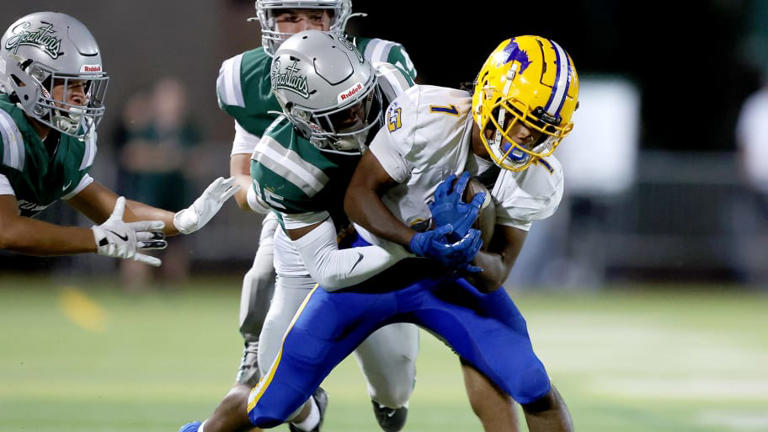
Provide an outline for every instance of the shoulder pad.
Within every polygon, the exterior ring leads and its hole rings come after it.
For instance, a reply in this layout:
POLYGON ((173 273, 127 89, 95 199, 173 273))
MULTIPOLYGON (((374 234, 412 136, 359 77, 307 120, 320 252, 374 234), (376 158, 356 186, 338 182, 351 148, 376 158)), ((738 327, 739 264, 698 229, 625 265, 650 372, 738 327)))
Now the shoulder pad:
POLYGON ((414 85, 414 83, 410 76, 405 71, 398 67, 389 63, 383 62, 374 62, 373 64, 378 80, 378 84, 382 91, 384 98, 388 101, 392 101, 406 90, 414 85))
POLYGON ((92 134, 86 137, 83 143, 85 147, 84 149, 82 161, 79 170, 83 170, 87 169, 92 166, 97 152, 97 133, 94 131, 92 134))
POLYGON ((384 62, 392 64, 404 70, 411 79, 415 79, 418 74, 408 54, 405 49, 401 44, 383 39, 370 39, 365 42, 363 54, 366 59, 372 63, 377 62, 384 62))
POLYGON ((2 141, 2 146, 0 146, 0 152, 2 155, 2 164, 20 171, 23 169, 25 161, 25 148, 22 135, 15 121, 9 113, 4 110, 0 109, 0 141, 2 141))
POLYGON ((244 52, 224 61, 220 68, 216 84, 217 88, 217 94, 220 107, 231 106, 245 107, 241 79, 241 65, 244 54, 244 52))
POLYGON ((303 192, 306 196, 311 197, 320 192, 330 180, 324 171, 303 158, 300 154, 282 145, 273 138, 274 133, 263 136, 252 155, 252 160, 273 172, 281 178, 281 182, 288 182, 303 192))

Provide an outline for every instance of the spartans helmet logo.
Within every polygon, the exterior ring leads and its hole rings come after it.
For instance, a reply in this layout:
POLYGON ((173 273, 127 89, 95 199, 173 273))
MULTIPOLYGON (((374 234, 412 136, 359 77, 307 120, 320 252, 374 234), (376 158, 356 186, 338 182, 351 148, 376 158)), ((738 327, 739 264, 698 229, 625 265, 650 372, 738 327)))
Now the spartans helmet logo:
POLYGON ((4 48, 16 54, 20 46, 25 45, 38 47, 53 59, 59 58, 57 57, 62 54, 60 51, 62 39, 56 37, 52 24, 48 23, 44 23, 36 29, 31 29, 32 23, 25 21, 14 27, 11 31, 14 34, 8 38, 4 48))
POLYGON ((297 66, 298 61, 293 61, 293 63, 285 68, 285 72, 281 72, 280 60, 276 59, 273 63, 271 70, 271 81, 273 91, 280 89, 285 89, 300 95, 305 99, 309 99, 309 93, 307 80, 307 76, 298 74, 300 70, 297 66))

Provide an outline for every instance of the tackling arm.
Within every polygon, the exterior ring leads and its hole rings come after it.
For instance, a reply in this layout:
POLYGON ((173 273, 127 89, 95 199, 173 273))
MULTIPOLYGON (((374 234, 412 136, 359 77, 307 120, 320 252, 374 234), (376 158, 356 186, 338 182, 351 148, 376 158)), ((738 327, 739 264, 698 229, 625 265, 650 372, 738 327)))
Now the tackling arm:
POLYGON ((329 292, 360 283, 388 268, 409 254, 402 248, 396 247, 388 249, 378 246, 369 246, 346 249, 338 249, 336 230, 331 219, 327 218, 321 222, 295 229, 287 229, 286 233, 293 242, 300 254, 310 274, 317 283, 329 292))
POLYGON ((61 255, 97 252, 93 234, 90 228, 61 226, 18 215, 18 204, 16 198, 12 195, 0 195, 0 248, 26 254, 41 256, 61 255))
MULTIPOLYGON (((97 224, 104 222, 110 215, 115 205, 118 195, 108 188, 95 181, 66 202, 97 224)), ((145 220, 156 220, 163 221, 165 225, 164 232, 167 235, 179 234, 173 223, 174 213, 147 205, 136 201, 127 200, 124 218, 126 222, 145 220)))

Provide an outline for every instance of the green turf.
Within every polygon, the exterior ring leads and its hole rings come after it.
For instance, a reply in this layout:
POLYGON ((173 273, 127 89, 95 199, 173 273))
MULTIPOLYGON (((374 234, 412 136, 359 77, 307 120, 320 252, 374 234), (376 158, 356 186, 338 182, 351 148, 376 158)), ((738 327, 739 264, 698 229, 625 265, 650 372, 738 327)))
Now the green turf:
MULTIPOLYGON (((237 331, 239 283, 236 279, 203 280, 169 291, 144 294, 123 294, 114 284, 94 281, 65 282, 0 275, 0 431, 71 432, 175 431, 185 422, 206 417, 231 385, 239 359, 241 342, 237 331)), ((731 290, 688 290, 684 292, 609 290, 601 292, 566 294, 512 294, 527 318, 534 345, 570 407, 578 431, 677 432, 767 431, 768 423, 768 296, 731 290)), ((430 336, 423 333, 415 392, 411 402, 407 431, 472 431, 481 429, 466 401, 458 363, 449 350, 430 336)), ((363 381, 354 361, 346 360, 325 382, 331 400, 324 431, 377 431, 363 381)))

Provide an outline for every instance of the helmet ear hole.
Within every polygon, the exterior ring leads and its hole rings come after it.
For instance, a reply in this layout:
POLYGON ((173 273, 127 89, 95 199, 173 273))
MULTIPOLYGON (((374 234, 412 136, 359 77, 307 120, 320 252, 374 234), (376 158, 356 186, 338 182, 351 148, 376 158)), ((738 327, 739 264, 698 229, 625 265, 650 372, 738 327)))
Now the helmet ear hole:
POLYGON ((24 84, 20 78, 16 75, 15 74, 11 74, 11 78, 17 86, 24 86, 24 84))

